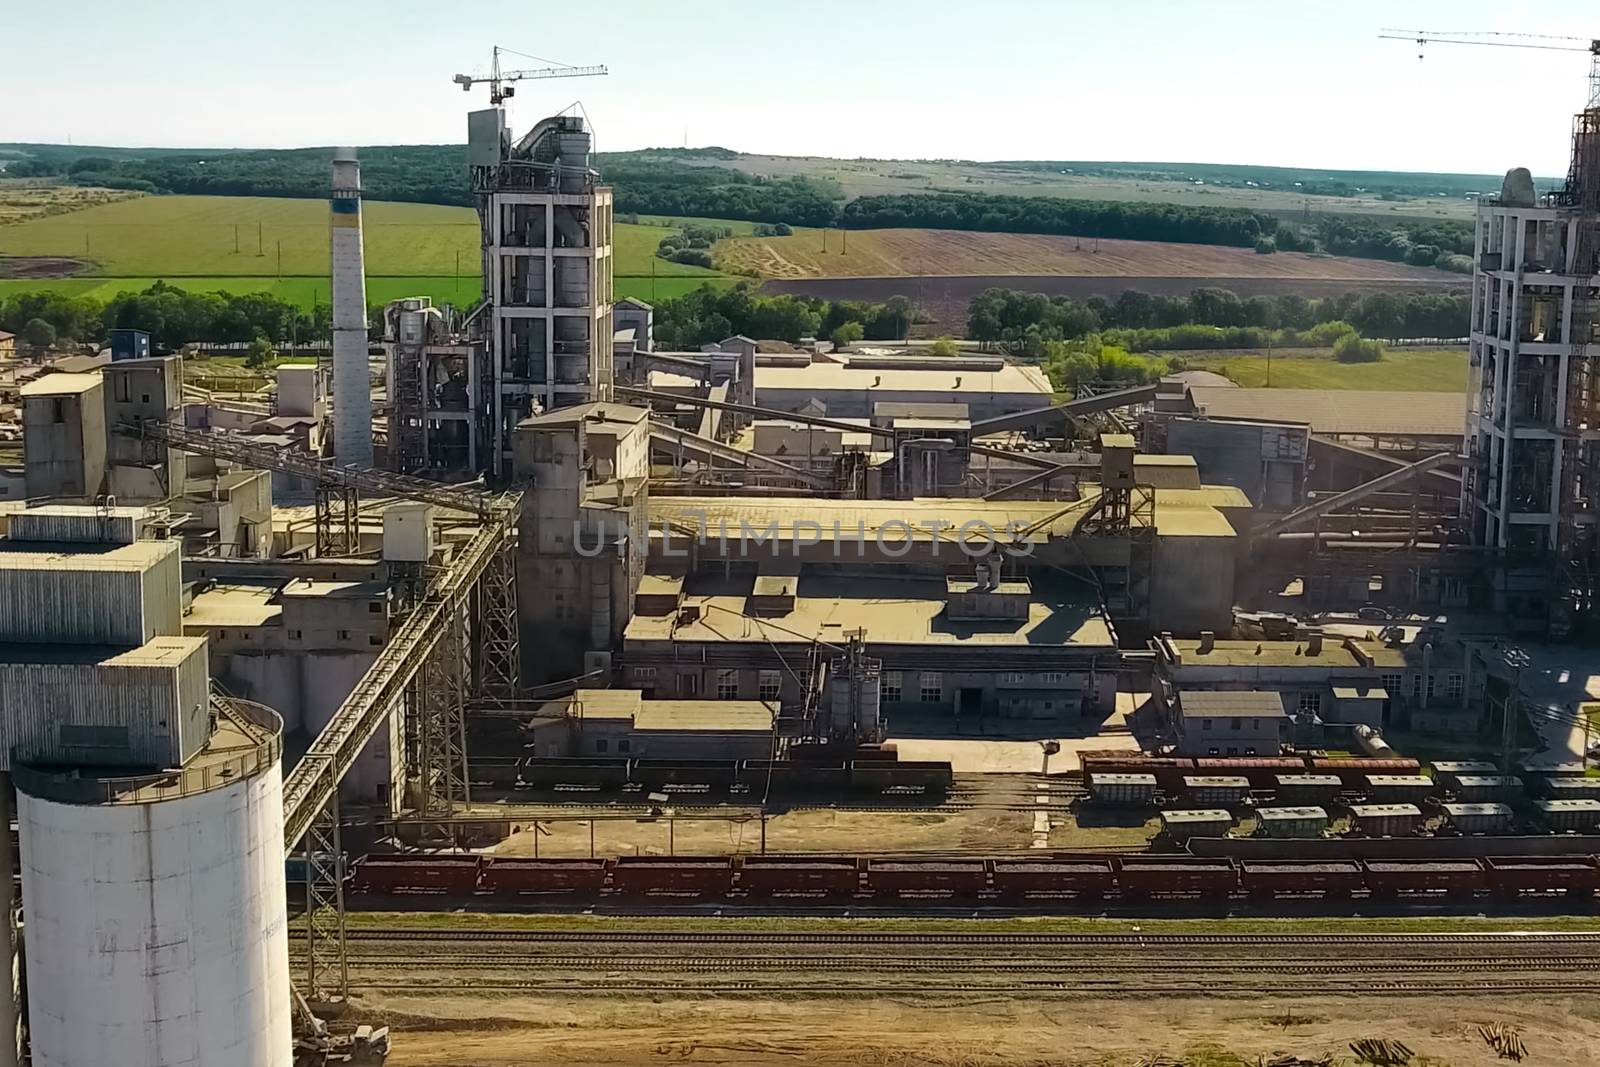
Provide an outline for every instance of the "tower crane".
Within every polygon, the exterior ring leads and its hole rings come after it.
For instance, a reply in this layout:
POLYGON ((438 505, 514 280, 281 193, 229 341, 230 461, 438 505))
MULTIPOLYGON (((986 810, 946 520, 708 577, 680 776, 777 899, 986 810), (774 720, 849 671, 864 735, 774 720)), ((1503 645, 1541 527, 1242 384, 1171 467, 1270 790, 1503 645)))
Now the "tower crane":
POLYGON ((453 82, 460 85, 464 91, 470 91, 475 84, 486 83, 490 86, 490 99, 492 104, 499 105, 506 99, 514 95, 515 88, 505 83, 528 79, 555 78, 608 75, 605 65, 574 66, 562 64, 495 46, 489 77, 479 77, 463 74, 453 75, 453 82), (552 65, 540 68, 506 71, 501 70, 500 56, 502 52, 552 65))
POLYGON ((1591 54, 1586 109, 1600 108, 1600 38, 1592 39, 1564 36, 1486 31, 1472 32, 1413 30, 1386 28, 1379 33, 1381 39, 1409 40, 1417 43, 1419 60, 1424 57, 1423 48, 1430 43, 1521 48, 1526 49, 1584 52, 1591 54))

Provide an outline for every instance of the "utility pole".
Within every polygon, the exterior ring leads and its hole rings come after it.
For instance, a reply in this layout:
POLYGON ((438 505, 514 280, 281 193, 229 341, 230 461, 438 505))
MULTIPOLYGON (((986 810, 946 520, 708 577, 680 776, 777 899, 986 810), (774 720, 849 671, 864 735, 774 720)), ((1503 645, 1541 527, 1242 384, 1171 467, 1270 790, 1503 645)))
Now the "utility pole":
POLYGON ((1502 652, 1504 662, 1511 673, 1510 688, 1502 707, 1502 728, 1500 762, 1501 786, 1501 798, 1503 803, 1510 803, 1512 798, 1510 785, 1517 734, 1517 722, 1520 715, 1520 689, 1522 673, 1532 660, 1527 651, 1513 645, 1502 652))
POLYGON ((264 255, 263 223, 258 219, 258 256, 264 255))
POLYGON ((1267 354, 1266 359, 1266 387, 1271 388, 1272 383, 1271 379, 1272 361, 1272 345, 1269 331, 1266 347, 1267 354))
POLYGON ((277 263, 277 276, 280 281, 282 278, 281 251, 281 240, 276 241, 277 263))
POLYGON ((233 224, 234 248, 234 253, 238 254, 240 250, 239 243, 239 229, 238 224, 233 224))

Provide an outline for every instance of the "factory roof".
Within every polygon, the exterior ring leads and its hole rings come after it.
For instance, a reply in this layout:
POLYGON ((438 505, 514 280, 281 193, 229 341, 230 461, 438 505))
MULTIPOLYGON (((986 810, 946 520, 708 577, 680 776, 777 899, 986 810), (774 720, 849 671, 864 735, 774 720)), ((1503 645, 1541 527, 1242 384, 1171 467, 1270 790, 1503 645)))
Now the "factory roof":
POLYGON ((849 364, 814 362, 804 366, 757 366, 755 383, 758 404, 763 391, 823 392, 860 391, 943 393, 954 399, 968 395, 1023 394, 1047 400, 1052 391, 1049 382, 1038 368, 1007 364, 994 371, 908 368, 860 367, 849 364))
POLYGON ((649 388, 656 390, 669 388, 698 389, 701 384, 701 379, 695 376, 657 369, 653 369, 648 372, 648 382, 649 388))
POLYGON ((691 579, 684 607, 699 607, 699 619, 681 622, 681 614, 632 617, 623 634, 628 644, 657 641, 809 646, 819 640, 839 643, 847 630, 865 629, 872 645, 910 645, 1111 648, 1115 644, 1107 621, 1094 605, 1036 593, 1030 601, 1027 620, 996 620, 971 623, 952 621, 945 617, 947 595, 944 580, 906 575, 888 578, 847 575, 801 575, 792 609, 784 614, 760 618, 746 615, 748 583, 705 576, 699 581, 691 579))
POLYGON ((1270 691, 1212 691, 1196 690, 1182 692, 1179 696, 1182 717, 1186 719, 1205 717, 1215 718, 1236 717, 1265 718, 1286 718, 1280 694, 1270 691))
POLYGON ((1171 537, 1205 537, 1232 538, 1238 534, 1223 514, 1211 507, 1179 506, 1162 507, 1158 500, 1155 515, 1155 525, 1159 534, 1171 537))
POLYGON ((21 387, 20 394, 23 398, 81 394, 102 384, 101 374, 96 373, 50 373, 39 377, 21 387))
POLYGON ((530 416, 519 423, 518 427, 556 427, 575 426, 582 422, 597 422, 630 425, 645 421, 649 414, 648 409, 612 402, 591 402, 558 409, 541 415, 530 416))
POLYGON ((1332 695, 1339 700, 1386 700, 1391 696, 1384 687, 1348 685, 1340 686, 1332 686, 1332 695))
POLYGON ((1384 434, 1461 437, 1465 429, 1466 397, 1458 392, 1285 389, 1191 386, 1188 393, 1198 409, 1210 416, 1309 423, 1313 432, 1325 434, 1384 434))
POLYGON ((386 596, 390 588, 387 582, 295 578, 283 586, 280 593, 282 597, 354 599, 367 599, 386 596))
POLYGON ((15 541, 7 539, 0 542, 0 570, 43 571, 105 571, 114 572, 141 571, 177 553, 179 547, 175 541, 142 540, 126 544, 114 545, 96 542, 64 543, 15 541))
POLYGON ((83 644, 0 643, 0 664, 98 665, 109 667, 166 667, 177 666, 206 645, 205 639, 201 637, 160 635, 132 649, 119 645, 83 644))
MULTIPOLYGON (((1308 640, 1215 640, 1208 651, 1201 652, 1202 640, 1163 637, 1158 644, 1168 646, 1177 656, 1173 666, 1304 667, 1362 669, 1365 665, 1341 637, 1323 636, 1320 651, 1313 653, 1308 640)), ((1371 661, 1374 669, 1406 666, 1406 658, 1402 650, 1373 641, 1350 640, 1371 661)))
POLYGON ((574 692, 569 704, 573 711, 584 719, 612 719, 631 718, 637 711, 642 700, 642 692, 638 690, 620 689, 579 689, 574 692))
POLYGON ((773 728, 774 709, 759 701, 675 700, 646 700, 641 702, 634 718, 634 730, 641 731, 698 730, 732 732, 739 731, 770 733, 773 728))
POLYGON ((193 596, 190 609, 183 619, 186 630, 228 627, 256 627, 281 623, 282 605, 276 602, 277 583, 219 583, 193 596))

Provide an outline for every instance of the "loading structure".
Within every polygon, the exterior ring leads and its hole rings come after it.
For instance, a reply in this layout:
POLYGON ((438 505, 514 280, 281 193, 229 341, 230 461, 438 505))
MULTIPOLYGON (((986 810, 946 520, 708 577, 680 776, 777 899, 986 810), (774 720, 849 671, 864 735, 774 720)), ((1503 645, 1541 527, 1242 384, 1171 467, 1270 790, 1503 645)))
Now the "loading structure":
POLYGON ((360 494, 421 501, 475 518, 476 530, 442 568, 419 562, 403 603, 405 615, 378 656, 283 783, 284 845, 292 853, 300 843, 305 858, 308 923, 305 987, 312 995, 343 995, 346 988, 343 881, 338 810, 339 783, 391 715, 401 715, 408 764, 418 769, 421 816, 443 818, 470 799, 465 740, 466 706, 512 706, 520 691, 515 555, 521 495, 492 493, 369 468, 341 466, 155 420, 115 427, 119 434, 141 438, 149 450, 175 449, 302 477, 315 483, 319 497, 340 501, 342 521, 353 528, 360 494))

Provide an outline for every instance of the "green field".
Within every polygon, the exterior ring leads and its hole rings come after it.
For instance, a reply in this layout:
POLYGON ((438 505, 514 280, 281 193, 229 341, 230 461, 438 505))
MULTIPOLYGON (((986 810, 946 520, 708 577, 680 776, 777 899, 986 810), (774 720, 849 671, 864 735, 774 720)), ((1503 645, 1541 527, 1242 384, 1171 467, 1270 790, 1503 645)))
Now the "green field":
MULTIPOLYGON (((69 257, 90 264, 84 275, 61 279, 0 279, 0 295, 46 288, 105 299, 123 291, 139 291, 158 279, 197 291, 266 292, 303 306, 328 300, 329 235, 325 202, 299 199, 171 196, 138 198, 0 227, 0 255, 69 257)), ((378 303, 404 296, 427 295, 439 303, 470 304, 479 292, 478 224, 471 209, 422 204, 369 202, 363 206, 368 301, 378 303)), ((666 227, 618 223, 614 232, 615 295, 665 299, 703 283, 732 284, 719 272, 660 259, 653 255, 666 227)))
MULTIPOLYGON (((1392 348, 1381 362, 1365 364, 1343 364, 1331 359, 1331 349, 1290 350, 1290 356, 1275 352, 1271 364, 1271 387, 1281 388, 1465 392, 1467 384, 1467 357, 1462 349, 1392 348)), ((1243 387, 1262 387, 1268 384, 1268 360, 1263 352, 1196 353, 1186 352, 1161 353, 1184 359, 1187 369, 1221 372, 1243 387)))

